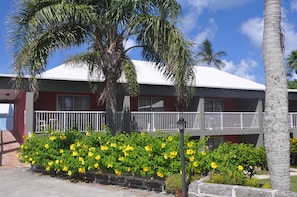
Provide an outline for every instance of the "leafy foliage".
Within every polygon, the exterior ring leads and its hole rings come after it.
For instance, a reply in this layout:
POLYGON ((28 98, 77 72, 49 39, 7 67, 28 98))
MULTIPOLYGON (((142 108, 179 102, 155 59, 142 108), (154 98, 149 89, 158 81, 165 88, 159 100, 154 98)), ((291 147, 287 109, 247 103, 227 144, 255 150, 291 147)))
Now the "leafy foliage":
MULTIPOLYGON (((21 162, 44 166, 48 170, 53 170, 58 172, 65 171, 70 177, 75 173, 86 173, 86 171, 111 172, 119 175, 123 173, 136 175, 144 177, 157 177, 162 178, 174 173, 180 173, 180 148, 179 135, 164 133, 158 133, 154 136, 147 133, 137 133, 112 135, 107 131, 106 133, 98 132, 87 132, 84 134, 77 132, 53 132, 43 135, 32 135, 26 138, 26 143, 21 146, 19 158, 21 162)), ((187 155, 187 160, 191 157, 191 162, 187 162, 187 171, 193 173, 198 170, 195 162, 199 161, 201 157, 201 151, 205 145, 206 139, 202 139, 198 141, 191 141, 188 135, 185 140, 187 150, 193 151, 191 155, 187 155)))

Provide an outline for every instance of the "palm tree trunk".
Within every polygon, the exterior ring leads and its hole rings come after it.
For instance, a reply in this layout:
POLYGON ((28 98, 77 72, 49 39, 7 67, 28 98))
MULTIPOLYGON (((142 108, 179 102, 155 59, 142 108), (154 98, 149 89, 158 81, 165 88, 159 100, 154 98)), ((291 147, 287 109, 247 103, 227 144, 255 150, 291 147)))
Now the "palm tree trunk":
POLYGON ((283 190, 290 190, 290 177, 289 173, 290 161, 289 153, 290 147, 288 125, 288 102, 287 83, 284 63, 283 44, 283 37, 280 24, 281 20, 280 0, 265 0, 264 32, 263 35, 263 55, 265 70, 265 80, 266 84, 265 97, 264 135, 267 158, 272 188, 283 190))
POLYGON ((116 134, 116 130, 117 104, 117 89, 116 91, 117 85, 116 80, 115 80, 109 75, 107 75, 106 78, 106 117, 106 121, 107 125, 110 129, 112 134, 114 135, 116 134))

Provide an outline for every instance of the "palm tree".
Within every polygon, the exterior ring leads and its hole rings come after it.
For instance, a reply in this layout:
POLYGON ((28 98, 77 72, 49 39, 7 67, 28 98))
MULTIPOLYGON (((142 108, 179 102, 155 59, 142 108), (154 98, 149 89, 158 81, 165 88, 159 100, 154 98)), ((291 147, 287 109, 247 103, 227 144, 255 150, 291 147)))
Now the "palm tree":
POLYGON ((127 54, 130 50, 137 48, 142 49, 142 55, 145 60, 155 62, 156 68, 172 81, 176 88, 179 103, 184 103, 188 90, 185 86, 194 78, 191 66, 193 65, 192 53, 190 49, 192 45, 176 27, 176 20, 182 9, 176 0, 157 1, 153 0, 38 0, 20 0, 16 14, 11 17, 10 41, 13 47, 14 60, 13 64, 18 77, 14 80, 17 86, 21 85, 21 80, 25 74, 29 74, 30 89, 34 92, 38 93, 37 75, 46 69, 48 57, 58 50, 74 46, 88 45, 88 50, 68 60, 77 63, 86 63, 91 75, 99 76, 103 73, 105 80, 105 89, 100 98, 105 100, 106 105, 107 123, 113 134, 116 129, 116 119, 117 93, 116 89, 117 81, 124 72, 127 79, 130 94, 137 94, 138 87, 135 68, 127 54), (125 44, 131 38, 135 40, 135 45, 125 49, 125 44))
POLYGON ((224 67, 225 67, 225 63, 219 59, 217 58, 224 56, 226 56, 226 52, 222 51, 215 53, 214 52, 212 48, 211 42, 207 39, 199 46, 199 50, 197 54, 200 59, 198 59, 198 62, 202 62, 208 64, 210 67, 213 63, 216 67, 216 68, 220 69, 224 67))
POLYGON ((294 69, 296 74, 297 72, 297 50, 293 50, 286 60, 287 61, 288 73, 291 73, 294 69))
POLYGON ((289 152, 290 148, 288 125, 288 102, 287 83, 284 62, 284 49, 283 45, 284 41, 281 26, 281 17, 280 0, 265 0, 264 21, 263 44, 263 55, 265 71, 265 85, 266 83, 265 97, 264 133, 265 145, 272 188, 283 190, 290 190, 290 176, 289 172, 290 166, 290 156, 289 152))

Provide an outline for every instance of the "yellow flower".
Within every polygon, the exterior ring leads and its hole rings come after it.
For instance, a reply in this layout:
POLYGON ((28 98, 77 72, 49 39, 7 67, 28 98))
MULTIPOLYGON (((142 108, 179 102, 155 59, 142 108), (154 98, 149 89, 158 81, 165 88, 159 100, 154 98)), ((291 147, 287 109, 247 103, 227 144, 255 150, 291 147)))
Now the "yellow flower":
POLYGON ((49 144, 46 144, 44 145, 45 149, 49 149, 49 144))
POLYGON ((101 148, 100 149, 103 151, 104 151, 108 150, 108 146, 103 145, 99 147, 101 148))
POLYGON ((168 138, 168 141, 172 141, 173 139, 172 135, 171 137, 170 135, 168 138))
POLYGON ((150 171, 149 170, 149 167, 143 167, 143 171, 146 172, 150 171))
POLYGON ((211 165, 212 168, 215 169, 218 167, 216 163, 214 162, 212 162, 211 165))
POLYGON ((81 146, 80 142, 77 142, 76 145, 77 147, 81 146))
POLYGON ((194 167, 198 167, 198 162, 196 160, 193 164, 194 167))
POLYGON ((206 151, 209 150, 209 146, 205 146, 205 149, 206 151))
POLYGON ((161 145, 162 148, 165 148, 166 146, 165 142, 164 144, 163 142, 161 145))
POLYGON ((115 174, 120 175, 123 173, 119 170, 116 169, 114 170, 115 174))
POLYGON ((127 145, 126 150, 134 150, 134 147, 133 147, 129 145, 127 145))
POLYGON ((88 152, 88 157, 92 157, 93 155, 93 153, 92 152, 88 152))
POLYGON ((84 174, 86 172, 84 167, 82 167, 78 169, 78 172, 84 174))
POLYGON ((164 176, 164 174, 162 172, 158 171, 157 174, 157 176, 163 178, 164 176))
POLYGON ((110 145, 111 147, 115 147, 118 146, 114 143, 111 143, 110 145))
POLYGON ((95 163, 94 166, 96 169, 99 168, 99 164, 97 163, 95 163))
POLYGON ((66 166, 64 166, 62 170, 62 171, 66 171, 64 172, 68 171, 68 167, 66 166))
POLYGON ((56 160, 55 163, 58 164, 61 162, 58 160, 56 160))
POLYGON ((124 161, 126 159, 123 157, 119 157, 118 160, 120 161, 124 161))
POLYGON ((65 134, 62 134, 60 137, 61 140, 66 140, 66 138, 67 138, 65 134))
POLYGON ((30 156, 29 161, 32 161, 34 159, 31 157, 30 156))
POLYGON ((72 174, 73 174, 71 170, 68 171, 68 176, 72 176, 72 174))
POLYGON ((46 168, 46 171, 50 171, 50 167, 48 165, 46 168))
POLYGON ((238 168, 239 171, 242 171, 243 170, 243 166, 239 165, 238 168))
POLYGON ((193 171, 195 171, 195 173, 200 173, 201 172, 199 168, 197 168, 193 171))
POLYGON ((152 146, 151 145, 147 145, 146 147, 145 145, 145 150, 149 152, 150 151, 152 151, 152 146))
POLYGON ((189 161, 193 162, 195 159, 194 155, 193 157, 192 155, 190 158, 189 156, 189 161))
POLYGON ((164 155, 164 159, 168 159, 168 156, 166 152, 164 155))
POLYGON ((86 136, 90 136, 92 134, 90 132, 86 132, 86 136))
POLYGON ((206 152, 205 151, 201 151, 201 155, 204 155, 202 156, 206 155, 206 152))
POLYGON ((90 152, 94 152, 95 151, 95 147, 90 147, 89 150, 90 152))
POLYGON ((71 154, 74 156, 78 156, 78 152, 76 151, 75 151, 71 154))
POLYGON ((100 160, 101 156, 99 155, 98 154, 95 158, 95 160, 100 160))
POLYGON ((51 166, 55 163, 53 161, 49 161, 48 164, 50 166, 51 166))
POLYGON ((194 143, 193 141, 189 142, 188 142, 187 146, 190 147, 192 147, 194 143))
POLYGON ((178 153, 176 152, 178 151, 174 151, 170 152, 170 158, 172 159, 176 157, 178 153))
POLYGON ((49 139, 53 141, 57 139, 56 136, 51 136, 49 139))
POLYGON ((83 166, 85 162, 84 159, 85 158, 79 157, 79 160, 82 164, 83 166))
POLYGON ((64 153, 64 149, 60 149, 59 151, 61 154, 64 153))
POLYGON ((31 163, 34 165, 36 162, 33 160, 31 163))
POLYGON ((130 172, 131 170, 131 168, 129 167, 127 167, 127 172, 130 172))
POLYGON ((188 155, 192 155, 196 152, 192 149, 187 149, 186 154, 188 155))
POLYGON ((75 144, 71 144, 70 146, 70 150, 74 151, 76 148, 75 149, 75 144))
POLYGON ((112 163, 108 163, 107 166, 107 168, 112 168, 113 166, 113 164, 112 163))

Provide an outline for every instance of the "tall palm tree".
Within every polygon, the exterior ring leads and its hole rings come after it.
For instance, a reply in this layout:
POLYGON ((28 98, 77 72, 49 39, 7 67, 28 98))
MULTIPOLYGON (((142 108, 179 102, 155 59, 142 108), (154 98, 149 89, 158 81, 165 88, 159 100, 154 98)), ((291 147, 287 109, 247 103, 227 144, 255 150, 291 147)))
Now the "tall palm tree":
POLYGON ((226 56, 226 52, 222 51, 218 51, 217 53, 214 53, 211 42, 207 39, 205 39, 203 43, 199 46, 199 50, 197 54, 199 59, 198 58, 198 62, 202 62, 208 64, 210 67, 213 63, 214 64, 216 68, 220 69, 224 67, 225 67, 225 63, 221 60, 217 58, 221 57, 226 56))
POLYGON ((116 129, 116 115, 117 97, 116 84, 122 73, 127 77, 130 94, 136 94, 138 89, 135 68, 126 52, 136 48, 142 49, 142 55, 145 60, 155 62, 155 66, 167 79, 171 79, 177 90, 179 103, 184 103, 188 90, 185 86, 194 78, 192 70, 193 61, 190 43, 176 27, 176 20, 181 11, 181 7, 176 0, 157 1, 153 0, 109 0, 19 0, 16 12, 11 18, 10 40, 13 46, 14 64, 17 75, 15 82, 18 87, 25 73, 30 75, 29 82, 32 91, 38 92, 37 75, 46 69, 47 61, 49 56, 60 49, 88 44, 88 51, 67 60, 82 63, 87 63, 90 74, 94 76, 104 75, 106 87, 101 97, 105 99, 106 107, 107 123, 114 134, 116 129), (134 39, 136 44, 129 48, 124 47, 130 38, 134 39))
POLYGON ((286 62, 287 60, 288 73, 291 73, 294 69, 296 74, 297 72, 297 50, 293 50, 289 56, 287 57, 286 62))
POLYGON ((264 133, 265 145, 272 188, 283 190, 290 190, 290 176, 289 172, 290 164, 290 156, 289 152, 290 148, 288 125, 288 102, 287 83, 284 62, 284 49, 283 45, 284 41, 281 26, 281 17, 280 0, 265 0, 264 21, 263 44, 263 55, 265 71, 265 83, 266 87, 265 94, 265 104, 264 127, 264 133))

